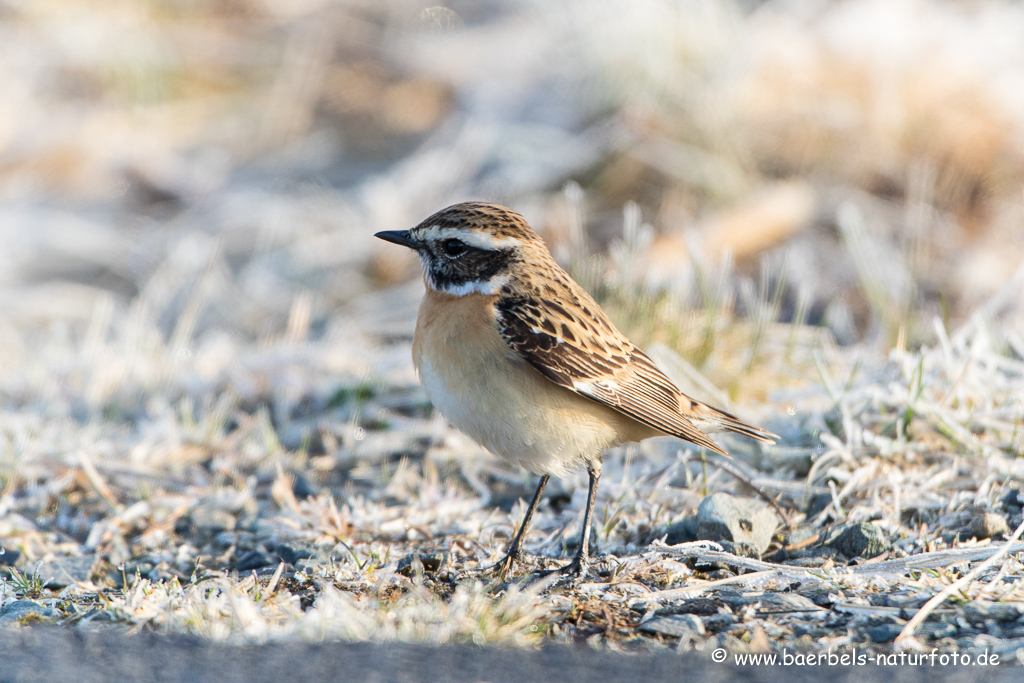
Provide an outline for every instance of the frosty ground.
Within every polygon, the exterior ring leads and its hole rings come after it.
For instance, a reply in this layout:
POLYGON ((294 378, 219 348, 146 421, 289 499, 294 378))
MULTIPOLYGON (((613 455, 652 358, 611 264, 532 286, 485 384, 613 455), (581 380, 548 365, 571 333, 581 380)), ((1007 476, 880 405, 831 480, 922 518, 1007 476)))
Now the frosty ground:
POLYGON ((53 622, 72 629, 181 633, 236 643, 354 640, 495 644, 526 648, 574 642, 605 651, 895 651, 992 652, 1011 662, 1024 657, 1024 569, 1020 563, 1024 473, 1024 244, 1021 240, 1021 8, 1000 2, 973 11, 937 3, 838 3, 829 7, 651 2, 623 16, 611 2, 594 9, 425 12, 413 3, 200 10, 144 3, 104 9, 112 19, 66 34, 56 13, 19 8, 0 52, 15 68, 8 83, 0 228, 0 623, 13 629, 53 622), (725 440, 748 486, 709 456, 673 439, 654 440, 607 454, 596 514, 597 563, 580 587, 553 585, 530 577, 570 558, 585 497, 584 474, 562 481, 548 492, 526 544, 530 560, 507 582, 480 572, 502 553, 536 483, 449 428, 416 384, 408 348, 421 286, 415 265, 373 245, 373 231, 408 227, 443 205, 470 198, 499 200, 525 213, 571 272, 686 391, 781 434, 776 447, 725 440), (715 491, 782 508, 761 545, 703 539, 699 504, 715 491), (112 41, 108 31, 127 24, 163 49, 112 41), (898 40, 872 29, 880 23, 903 28, 898 40))

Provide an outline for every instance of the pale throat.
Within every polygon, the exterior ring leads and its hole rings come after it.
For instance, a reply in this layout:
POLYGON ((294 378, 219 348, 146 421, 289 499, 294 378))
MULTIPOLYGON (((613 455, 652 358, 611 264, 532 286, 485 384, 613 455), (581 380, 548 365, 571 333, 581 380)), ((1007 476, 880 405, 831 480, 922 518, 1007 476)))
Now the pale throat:
POLYGON ((455 296, 464 296, 474 294, 492 295, 497 293, 512 279, 508 273, 497 274, 485 280, 472 280, 456 284, 451 283, 443 284, 437 283, 433 277, 430 268, 424 268, 425 281, 428 287, 437 292, 455 296))

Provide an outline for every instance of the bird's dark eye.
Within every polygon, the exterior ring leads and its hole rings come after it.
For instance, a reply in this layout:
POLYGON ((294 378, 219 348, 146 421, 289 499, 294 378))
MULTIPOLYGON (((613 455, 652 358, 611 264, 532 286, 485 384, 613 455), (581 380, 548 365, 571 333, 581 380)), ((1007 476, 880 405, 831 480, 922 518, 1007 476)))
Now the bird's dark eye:
POLYGON ((456 257, 464 253, 468 248, 465 243, 458 239, 448 239, 441 244, 442 248, 447 255, 451 257, 456 257))

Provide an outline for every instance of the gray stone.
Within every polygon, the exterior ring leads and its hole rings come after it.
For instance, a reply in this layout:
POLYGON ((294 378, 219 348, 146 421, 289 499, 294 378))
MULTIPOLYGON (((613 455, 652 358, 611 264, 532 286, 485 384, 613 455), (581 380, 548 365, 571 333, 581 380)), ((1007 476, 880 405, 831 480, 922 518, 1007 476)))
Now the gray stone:
POLYGON ((686 638, 704 637, 706 630, 703 622, 698 616, 691 614, 683 614, 656 618, 640 625, 639 630, 666 635, 673 637, 686 638))
MULTIPOLYGON (((928 622, 921 625, 915 632, 918 636, 929 639, 938 639, 954 637, 958 632, 957 627, 952 623, 940 621, 938 622, 928 622)), ((905 624, 894 621, 888 621, 868 630, 868 635, 872 642, 879 643, 885 643, 893 641, 905 628, 905 624)))
POLYGON ((650 638, 641 636, 630 637, 617 642, 623 653, 636 654, 650 654, 674 652, 674 648, 650 638))
POLYGON ((20 551, 10 547, 0 544, 0 566, 14 566, 21 555, 20 551))
POLYGON ((1000 536, 1007 536, 1011 533, 1005 517, 1001 515, 993 513, 985 513, 973 517, 966 528, 966 532, 971 536, 979 540, 983 540, 1000 536))
POLYGON ((891 544, 881 528, 876 524, 868 522, 841 526, 832 537, 825 542, 825 547, 832 548, 848 558, 860 557, 871 558, 883 554, 891 549, 891 544))
POLYGON ((7 624, 17 622, 24 624, 33 621, 56 621, 60 615, 56 610, 31 600, 17 600, 0 607, 0 623, 7 624))
POLYGON ((784 561, 784 564, 789 564, 795 566, 821 566, 830 560, 844 561, 847 559, 840 551, 833 547, 827 546, 817 546, 802 549, 794 552, 790 558, 784 561))
POLYGON ((1001 622, 1014 622, 1024 616, 1024 603, 1016 602, 1004 602, 974 601, 963 605, 963 612, 966 619, 974 624, 990 620, 1001 622))
POLYGON ((808 600, 813 604, 830 610, 833 605, 834 597, 829 587, 813 587, 800 592, 800 595, 808 600))
POLYGON ((1000 500, 1001 506, 1010 513, 1019 513, 1024 507, 1024 489, 1016 488, 1009 490, 1000 500))
POLYGON ((707 630, 713 632, 724 631, 736 623, 737 619, 733 613, 723 612, 707 617, 702 620, 707 630))
POLYGON ((188 576, 175 571, 168 567, 167 563, 159 563, 149 573, 147 577, 150 581, 157 582, 166 582, 176 578, 180 581, 184 582, 188 580, 188 576))
POLYGON ((727 493, 720 492, 703 499, 697 510, 698 536, 700 540, 727 541, 744 544, 754 547, 760 555, 766 550, 779 523, 776 513, 764 503, 753 499, 735 497, 727 493))
POLYGON ((796 593, 780 593, 765 591, 722 591, 718 593, 719 599, 734 610, 747 605, 759 605, 758 613, 774 613, 778 614, 802 612, 821 612, 823 608, 808 598, 796 593))
POLYGON ((271 555, 260 548, 256 548, 243 555, 236 560, 236 569, 241 572, 245 572, 264 567, 277 564, 276 558, 272 557, 271 555))
POLYGON ((323 560, 315 557, 313 558, 302 558, 297 560, 294 565, 296 572, 300 572, 309 575, 313 575, 327 564, 327 560, 323 560))
POLYGON ((811 526, 803 526, 789 532, 786 538, 787 545, 797 545, 802 543, 815 536, 818 532, 811 526))
POLYGON ((868 631, 868 635, 872 643, 885 643, 892 642, 901 633, 903 626, 893 623, 887 623, 872 628, 868 631))
POLYGON ((320 491, 319 487, 312 483, 309 479, 299 472, 292 472, 293 484, 293 494, 300 499, 311 497, 315 497, 320 491))
POLYGON ((250 549, 259 544, 259 540, 256 535, 248 531, 242 530, 221 531, 214 536, 214 540, 219 544, 226 547, 234 546, 240 550, 245 550, 250 549))
POLYGON ((287 542, 276 545, 275 552, 281 560, 289 564, 295 565, 299 560, 312 558, 325 561, 329 558, 329 553, 328 549, 311 543, 303 542, 287 542))
POLYGON ((674 523, 665 530, 665 542, 668 546, 683 543, 693 542, 698 540, 698 522, 696 518, 691 516, 674 523))
POLYGON ((948 622, 929 622, 921 625, 918 632, 925 637, 933 639, 950 638, 955 636, 959 633, 956 625, 948 622))
POLYGON ((815 519, 820 513, 824 511, 826 507, 834 501, 831 493, 826 492, 814 495, 808 502, 805 512, 807 519, 815 519))
POLYGON ((755 547, 746 543, 736 543, 728 541, 720 541, 724 551, 740 557, 745 557, 755 559, 760 559, 762 553, 755 547))
POLYGON ((220 509, 203 506, 194 510, 191 515, 192 522, 200 533, 209 534, 215 534, 225 530, 230 531, 235 529, 237 522, 236 517, 228 511, 220 509))
POLYGON ((730 579, 736 577, 738 573, 726 568, 719 568, 707 572, 706 576, 707 580, 716 581, 730 579))
POLYGON ((150 558, 146 557, 133 560, 123 564, 124 570, 117 568, 107 574, 112 579, 114 586, 118 588, 123 588, 126 580, 128 585, 131 585, 137 576, 143 578, 151 579, 151 574, 156 565, 150 558))
POLYGON ((60 557, 29 566, 25 569, 45 581, 45 586, 49 588, 62 588, 80 582, 86 582, 90 581, 95 570, 98 558, 94 555, 86 555, 77 557, 60 557))
POLYGON ((410 578, 420 571, 424 573, 435 573, 446 567, 449 563, 450 557, 447 553, 442 554, 424 555, 418 553, 414 553, 401 558, 398 562, 396 572, 410 578))

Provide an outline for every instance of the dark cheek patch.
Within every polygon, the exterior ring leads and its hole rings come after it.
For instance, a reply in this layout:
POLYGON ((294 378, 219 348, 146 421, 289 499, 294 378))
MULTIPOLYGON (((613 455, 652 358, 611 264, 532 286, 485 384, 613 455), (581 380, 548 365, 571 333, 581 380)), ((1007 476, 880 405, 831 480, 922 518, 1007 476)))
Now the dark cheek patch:
POLYGON ((440 288, 457 287, 470 282, 485 282, 507 269, 513 258, 513 252, 509 250, 494 251, 471 248, 460 257, 456 259, 452 259, 440 254, 434 254, 432 271, 434 283, 440 288))

